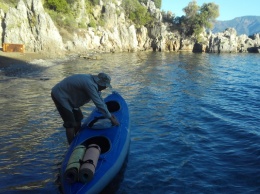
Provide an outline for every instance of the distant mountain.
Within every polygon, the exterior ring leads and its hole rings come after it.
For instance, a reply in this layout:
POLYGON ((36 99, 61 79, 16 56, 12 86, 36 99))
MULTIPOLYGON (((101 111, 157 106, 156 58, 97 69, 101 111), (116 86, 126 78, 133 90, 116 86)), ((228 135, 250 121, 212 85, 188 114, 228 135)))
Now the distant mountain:
POLYGON ((249 36, 254 34, 256 33, 260 33, 260 16, 244 16, 242 17, 238 17, 232 20, 224 21, 216 21, 216 22, 212 31, 213 33, 222 32, 227 28, 235 28, 237 32, 237 35, 245 34, 249 36))

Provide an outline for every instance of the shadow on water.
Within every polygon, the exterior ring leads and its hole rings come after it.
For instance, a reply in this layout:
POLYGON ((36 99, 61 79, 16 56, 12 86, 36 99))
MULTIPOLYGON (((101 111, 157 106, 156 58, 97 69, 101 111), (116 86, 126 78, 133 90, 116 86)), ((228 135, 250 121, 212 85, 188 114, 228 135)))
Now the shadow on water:
POLYGON ((124 174, 126 170, 128 161, 128 159, 129 151, 128 154, 123 164, 123 165, 118 173, 114 178, 100 193, 101 194, 115 194, 118 190, 120 187, 121 183, 124 179, 124 174))
POLYGON ((36 75, 33 76, 36 76, 37 74, 37 72, 39 72, 45 69, 46 69, 46 67, 42 67, 35 64, 32 64, 25 61, 8 57, 4 56, 0 56, 0 75, 3 75, 8 77, 12 77, 25 78, 29 76, 30 77, 32 77, 28 75, 36 73, 36 75))

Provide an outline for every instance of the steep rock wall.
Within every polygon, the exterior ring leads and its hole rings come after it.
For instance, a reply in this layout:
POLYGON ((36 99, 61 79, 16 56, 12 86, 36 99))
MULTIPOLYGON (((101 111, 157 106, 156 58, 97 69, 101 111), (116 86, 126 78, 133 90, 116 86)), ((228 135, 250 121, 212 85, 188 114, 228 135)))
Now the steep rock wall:
POLYGON ((49 15, 45 12, 41 2, 41 0, 28 0, 25 2, 22 0, 18 2, 17 8, 9 8, 3 21, 4 25, 3 42, 8 43, 26 44, 26 50, 30 52, 38 52, 42 51, 51 52, 60 52, 64 50, 62 38, 58 30, 49 15))

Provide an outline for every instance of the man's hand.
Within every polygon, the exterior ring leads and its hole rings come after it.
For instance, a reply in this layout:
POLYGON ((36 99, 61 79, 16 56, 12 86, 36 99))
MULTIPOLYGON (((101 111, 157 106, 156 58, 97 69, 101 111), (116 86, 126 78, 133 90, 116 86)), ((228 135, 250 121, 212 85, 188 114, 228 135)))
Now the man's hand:
POLYGON ((112 125, 120 126, 119 125, 119 123, 114 115, 112 115, 110 119, 112 123, 112 125))

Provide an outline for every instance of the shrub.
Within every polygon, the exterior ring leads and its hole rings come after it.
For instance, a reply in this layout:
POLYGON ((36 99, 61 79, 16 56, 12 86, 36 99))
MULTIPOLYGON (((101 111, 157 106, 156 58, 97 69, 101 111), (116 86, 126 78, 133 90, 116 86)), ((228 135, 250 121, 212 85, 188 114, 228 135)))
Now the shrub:
POLYGON ((132 21, 138 25, 145 25, 149 23, 152 19, 149 12, 148 12, 146 7, 142 6, 137 0, 124 0, 123 3, 123 7, 126 13, 126 17, 127 15, 132 21))
POLYGON ((66 0, 46 0, 45 2, 45 6, 49 9, 59 12, 61 12, 66 13, 68 10, 68 4, 66 0))
POLYGON ((197 38, 203 30, 204 28, 208 29, 213 27, 213 22, 219 15, 219 6, 214 3, 204 3, 201 7, 196 4, 198 3, 194 0, 188 4, 189 5, 182 10, 186 13, 183 19, 181 20, 182 30, 184 34, 189 36, 194 34, 197 38))
POLYGON ((96 28, 97 27, 96 23, 94 19, 90 19, 90 23, 87 25, 90 27, 96 28))
POLYGON ((99 4, 99 0, 90 0, 90 1, 94 6, 99 4))

